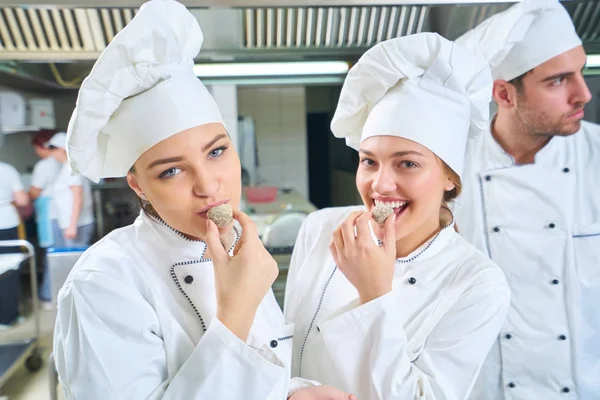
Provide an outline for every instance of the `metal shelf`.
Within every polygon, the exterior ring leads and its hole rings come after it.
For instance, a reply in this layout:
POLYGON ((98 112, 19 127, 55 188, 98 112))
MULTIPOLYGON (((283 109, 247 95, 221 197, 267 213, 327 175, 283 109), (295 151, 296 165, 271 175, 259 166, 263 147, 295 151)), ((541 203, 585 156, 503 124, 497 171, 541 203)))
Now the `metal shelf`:
POLYGON ((0 128, 0 133, 7 134, 13 134, 31 132, 36 132, 40 130, 40 127, 34 126, 20 126, 18 127, 4 127, 0 128))

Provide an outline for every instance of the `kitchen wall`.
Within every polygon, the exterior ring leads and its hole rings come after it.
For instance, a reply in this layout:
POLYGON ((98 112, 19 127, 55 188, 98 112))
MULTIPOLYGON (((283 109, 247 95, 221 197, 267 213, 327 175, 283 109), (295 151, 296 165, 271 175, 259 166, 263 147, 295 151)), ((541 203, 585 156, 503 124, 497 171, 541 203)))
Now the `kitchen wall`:
POLYGON ((2 145, 0 148, 0 161, 10 164, 14 167, 21 173, 31 172, 38 159, 30 143, 32 134, 24 133, 16 133, 14 134, 5 135, 2 145))
POLYGON ((247 87, 238 87, 238 113, 242 116, 248 116, 254 118, 257 145, 258 149, 258 167, 259 182, 264 185, 294 188, 308 199, 308 176, 306 130, 306 98, 305 86, 249 86, 247 87))

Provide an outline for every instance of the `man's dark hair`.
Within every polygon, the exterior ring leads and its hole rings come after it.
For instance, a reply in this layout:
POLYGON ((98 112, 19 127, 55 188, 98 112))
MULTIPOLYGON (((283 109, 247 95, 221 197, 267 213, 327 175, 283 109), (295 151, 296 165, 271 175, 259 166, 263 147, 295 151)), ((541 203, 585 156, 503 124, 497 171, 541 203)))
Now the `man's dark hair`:
POLYGON ((524 89, 523 81, 526 75, 527 75, 533 71, 533 69, 532 69, 517 77, 512 79, 513 80, 507 81, 516 87, 518 93, 521 94, 523 93, 523 87, 524 89))

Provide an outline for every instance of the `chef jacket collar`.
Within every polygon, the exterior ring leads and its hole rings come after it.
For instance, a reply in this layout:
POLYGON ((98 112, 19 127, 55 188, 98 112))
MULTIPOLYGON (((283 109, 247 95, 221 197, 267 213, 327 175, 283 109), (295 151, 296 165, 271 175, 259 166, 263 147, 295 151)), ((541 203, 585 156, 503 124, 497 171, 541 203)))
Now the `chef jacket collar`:
MULTIPOLYGON (((429 259, 436 255, 444 249, 456 234, 454 227, 455 225, 455 220, 451 210, 447 209, 450 213, 452 217, 451 222, 444 227, 422 245, 405 257, 396 258, 396 262, 405 263, 409 263, 413 261, 420 261, 429 259)), ((370 226, 372 237, 375 243, 380 245, 383 243, 375 236, 371 224, 370 226)))
MULTIPOLYGON (((206 261, 211 261, 205 258, 205 254, 207 249, 207 243, 202 240, 189 239, 183 234, 170 226, 161 219, 148 215, 143 209, 140 214, 141 222, 142 226, 148 227, 151 233, 150 239, 154 248, 161 249, 166 249, 163 254, 172 259, 173 263, 188 261, 196 261, 202 259, 206 261)), ((235 245, 239 240, 241 236, 241 228, 236 220, 233 229, 236 236, 233 244, 229 252, 231 253, 235 245)))

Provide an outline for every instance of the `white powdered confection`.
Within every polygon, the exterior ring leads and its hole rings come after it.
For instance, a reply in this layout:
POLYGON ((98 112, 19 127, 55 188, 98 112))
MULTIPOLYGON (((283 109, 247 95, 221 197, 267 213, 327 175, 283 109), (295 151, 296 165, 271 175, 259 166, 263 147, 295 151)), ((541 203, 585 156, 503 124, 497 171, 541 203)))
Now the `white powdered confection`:
POLYGON ((378 224, 384 224, 387 218, 393 214, 394 213, 393 208, 388 205, 376 205, 372 212, 373 218, 378 224))
POLYGON ((218 227, 227 227, 232 223, 233 219, 233 212, 232 207, 228 204, 224 204, 211 208, 207 213, 207 217, 213 221, 218 227))

